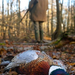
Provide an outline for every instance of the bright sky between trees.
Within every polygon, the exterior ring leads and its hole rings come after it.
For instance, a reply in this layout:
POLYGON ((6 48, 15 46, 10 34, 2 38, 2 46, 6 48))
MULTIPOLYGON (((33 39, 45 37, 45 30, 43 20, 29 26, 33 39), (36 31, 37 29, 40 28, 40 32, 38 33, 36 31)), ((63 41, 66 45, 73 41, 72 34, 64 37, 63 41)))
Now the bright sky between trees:
MULTIPOLYGON (((30 0, 20 0, 21 2, 21 7, 20 5, 21 10, 24 10, 28 8, 28 5, 30 0)), ((6 9, 7 5, 7 1, 9 0, 4 0, 4 6, 6 9)), ((69 0, 64 0, 64 4, 67 5, 67 1, 69 0)), ((2 7, 2 0, 0 0, 0 7, 2 7)), ((15 7, 14 9, 16 9, 15 7)), ((16 0, 14 0, 14 1, 15 1, 16 0)), ((49 0, 49 1, 50 1, 51 0, 49 0)), ((61 0, 61 1, 62 1, 63 0, 61 0)), ((1 10, 1 9, 0 8, 0 10, 1 10)))
MULTIPOLYGON (((21 10, 25 10, 23 9, 28 8, 29 0, 20 0, 21 2, 21 7, 20 5, 21 9, 21 10)), ((7 0, 4 0, 4 6, 6 9, 7 4, 7 0)), ((0 0, 0 7, 2 7, 2 0, 0 0)))

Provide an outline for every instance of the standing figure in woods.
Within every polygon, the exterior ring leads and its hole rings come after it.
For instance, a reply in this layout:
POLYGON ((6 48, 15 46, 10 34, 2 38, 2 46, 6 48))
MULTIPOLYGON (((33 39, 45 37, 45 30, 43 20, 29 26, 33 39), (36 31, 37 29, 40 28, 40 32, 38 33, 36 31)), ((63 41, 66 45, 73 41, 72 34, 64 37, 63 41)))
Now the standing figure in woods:
POLYGON ((38 42, 42 42, 43 40, 43 29, 42 26, 44 21, 45 23, 46 19, 46 11, 48 8, 48 0, 31 0, 29 4, 29 8, 30 14, 31 12, 30 18, 34 23, 35 37, 36 41, 38 42))

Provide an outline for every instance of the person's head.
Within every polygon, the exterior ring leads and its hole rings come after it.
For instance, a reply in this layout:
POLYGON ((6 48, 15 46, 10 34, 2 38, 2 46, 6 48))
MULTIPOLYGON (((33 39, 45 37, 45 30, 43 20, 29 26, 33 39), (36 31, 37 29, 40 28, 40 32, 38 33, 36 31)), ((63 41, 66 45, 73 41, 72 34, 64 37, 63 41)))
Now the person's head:
POLYGON ((49 70, 49 75, 69 75, 65 70, 58 66, 51 66, 49 70))

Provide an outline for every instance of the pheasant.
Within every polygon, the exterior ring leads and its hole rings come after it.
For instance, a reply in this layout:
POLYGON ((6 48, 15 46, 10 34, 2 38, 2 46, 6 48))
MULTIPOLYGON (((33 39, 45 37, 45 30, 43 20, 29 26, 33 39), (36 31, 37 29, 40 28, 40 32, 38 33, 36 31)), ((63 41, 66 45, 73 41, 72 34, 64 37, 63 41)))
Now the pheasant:
POLYGON ((62 73, 66 75, 67 75, 67 73, 62 67, 56 66, 55 65, 59 64, 58 63, 55 59, 55 61, 44 52, 43 52, 36 50, 29 50, 25 51, 17 55, 12 59, 11 63, 6 66, 4 70, 13 69, 11 68, 16 68, 16 72, 20 74, 31 75, 61 75, 62 73), (55 63, 56 61, 57 63, 57 64, 55 63), (55 69, 52 68, 56 67, 55 68, 55 69), (60 72, 61 73, 58 72, 59 70, 60 72), (56 74, 54 74, 55 71, 56 74), (52 64, 53 66, 51 66, 52 64))

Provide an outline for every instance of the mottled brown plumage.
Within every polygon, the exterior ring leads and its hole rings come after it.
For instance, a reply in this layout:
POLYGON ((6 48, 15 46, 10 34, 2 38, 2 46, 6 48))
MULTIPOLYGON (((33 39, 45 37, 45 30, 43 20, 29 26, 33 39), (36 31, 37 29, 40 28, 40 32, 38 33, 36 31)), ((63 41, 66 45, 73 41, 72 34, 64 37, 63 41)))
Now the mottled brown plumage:
POLYGON ((33 61, 25 66, 23 64, 20 68, 19 66, 18 72, 22 73, 20 74, 33 75, 48 75, 48 72, 50 67, 49 63, 44 61, 38 62, 37 61, 39 60, 34 60, 36 61, 33 61))

